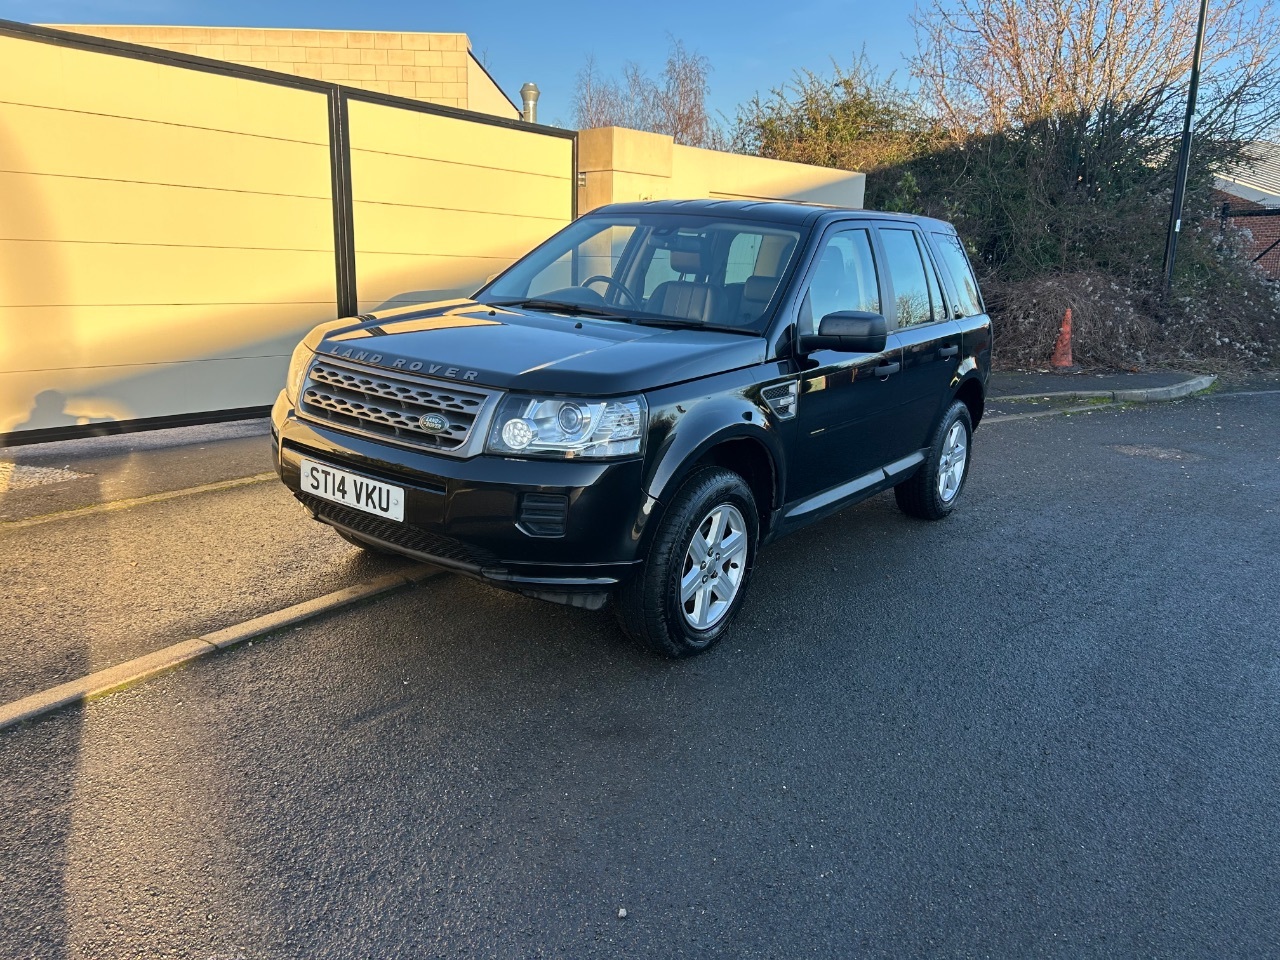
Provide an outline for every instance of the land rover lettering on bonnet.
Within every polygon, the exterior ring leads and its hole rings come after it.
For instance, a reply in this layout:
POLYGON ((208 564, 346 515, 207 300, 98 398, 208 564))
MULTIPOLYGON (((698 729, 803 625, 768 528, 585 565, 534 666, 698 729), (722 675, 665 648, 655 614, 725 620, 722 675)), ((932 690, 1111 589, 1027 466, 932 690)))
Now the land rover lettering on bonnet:
POLYGON ((705 650, 726 634, 745 599, 761 546, 889 488, 910 516, 939 521, 956 507, 968 476, 974 430, 982 419, 990 369, 991 325, 962 243, 950 225, 933 219, 785 202, 663 201, 605 206, 567 226, 470 297, 356 316, 317 326, 296 349, 272 416, 277 472, 311 514, 354 545, 427 561, 529 596, 592 609, 612 601, 623 630, 656 653, 677 658, 705 650))

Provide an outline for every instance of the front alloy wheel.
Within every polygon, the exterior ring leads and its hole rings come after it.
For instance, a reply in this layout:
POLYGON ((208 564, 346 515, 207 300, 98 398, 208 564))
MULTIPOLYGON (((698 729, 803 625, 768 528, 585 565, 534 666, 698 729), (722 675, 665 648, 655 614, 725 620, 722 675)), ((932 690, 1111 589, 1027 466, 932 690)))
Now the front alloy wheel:
POLYGON ((706 630, 716 625, 729 611, 742 583, 746 571, 747 533, 746 523, 740 511, 730 503, 715 506, 695 529, 686 552, 680 586, 680 599, 685 620, 696 630, 706 630))
POLYGON ((697 469, 683 484, 658 522, 648 554, 635 576, 618 591, 616 609, 622 630, 652 651, 674 659, 705 651, 725 634, 744 599, 754 559, 759 532, 758 512, 752 491, 740 475, 716 466, 697 469))

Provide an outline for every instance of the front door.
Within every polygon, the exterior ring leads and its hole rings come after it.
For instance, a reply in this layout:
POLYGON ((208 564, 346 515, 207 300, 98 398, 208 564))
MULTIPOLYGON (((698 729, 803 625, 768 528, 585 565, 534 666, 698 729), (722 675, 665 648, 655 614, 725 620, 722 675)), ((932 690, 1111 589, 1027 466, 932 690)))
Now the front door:
MULTIPOLYGON (((891 343, 882 354, 852 354, 823 349, 808 356, 800 372, 793 459, 788 475, 786 501, 792 502, 872 474, 889 459, 883 452, 892 442, 893 408, 897 401, 893 383, 900 352, 891 343)), ((836 224, 822 241, 809 277, 798 320, 801 334, 816 332, 822 316, 848 309, 882 313, 882 295, 869 227, 836 224)))

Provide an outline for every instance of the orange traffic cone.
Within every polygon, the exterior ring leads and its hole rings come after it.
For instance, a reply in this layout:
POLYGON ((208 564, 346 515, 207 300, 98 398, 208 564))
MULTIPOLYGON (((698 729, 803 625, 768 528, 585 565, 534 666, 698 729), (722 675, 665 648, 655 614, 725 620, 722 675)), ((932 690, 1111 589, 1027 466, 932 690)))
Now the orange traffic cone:
POLYGON ((1072 312, 1069 306, 1065 313, 1051 361, 1051 366, 1056 369, 1062 369, 1075 367, 1072 352, 1072 312))

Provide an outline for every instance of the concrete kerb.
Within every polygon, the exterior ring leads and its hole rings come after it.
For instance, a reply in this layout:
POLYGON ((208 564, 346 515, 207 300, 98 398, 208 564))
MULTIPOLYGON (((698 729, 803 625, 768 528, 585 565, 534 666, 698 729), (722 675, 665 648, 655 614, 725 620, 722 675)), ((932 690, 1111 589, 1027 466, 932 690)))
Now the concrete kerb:
POLYGON ((1202 375, 1190 378, 1180 383, 1167 386, 1121 390, 1103 390, 1053 391, 1027 394, 990 396, 987 401, 992 403, 1052 399, 1075 400, 1106 399, 1116 402, 1157 402, 1178 399, 1206 390, 1217 381, 1217 375, 1202 375))
POLYGON ((131 686, 215 652, 279 631, 285 628, 356 603, 444 575, 445 571, 435 567, 426 566, 408 573, 391 574, 348 587, 196 638, 176 643, 159 650, 0 706, 0 731, 65 706, 84 703, 131 686))

